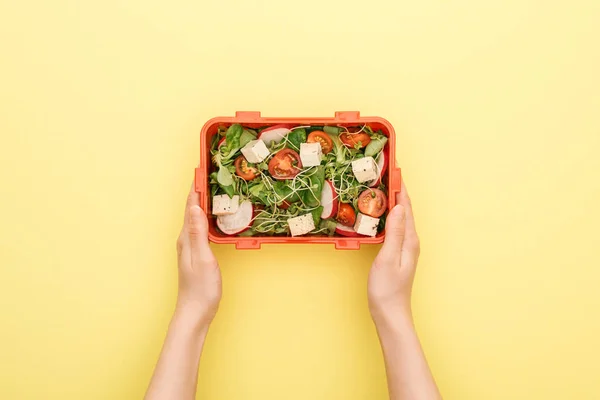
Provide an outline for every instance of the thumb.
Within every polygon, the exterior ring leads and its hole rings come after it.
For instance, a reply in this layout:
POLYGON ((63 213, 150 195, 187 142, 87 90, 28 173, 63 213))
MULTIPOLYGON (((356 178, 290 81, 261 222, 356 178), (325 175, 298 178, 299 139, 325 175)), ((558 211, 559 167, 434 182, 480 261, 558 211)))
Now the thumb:
POLYGON ((189 223, 188 230, 192 254, 192 262, 194 258, 199 259, 199 255, 210 251, 208 243, 208 223, 206 215, 202 209, 197 205, 191 205, 189 212, 189 223))
POLYGON ((394 261, 400 261, 401 257, 401 251, 404 240, 405 234, 406 219, 404 206, 398 204, 389 213, 386 221, 385 232, 385 240, 379 255, 383 260, 394 261))

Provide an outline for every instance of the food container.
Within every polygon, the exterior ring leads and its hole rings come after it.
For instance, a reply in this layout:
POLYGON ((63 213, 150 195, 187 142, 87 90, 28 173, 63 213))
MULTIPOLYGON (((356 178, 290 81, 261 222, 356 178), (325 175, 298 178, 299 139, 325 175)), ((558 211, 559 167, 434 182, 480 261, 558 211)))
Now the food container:
MULTIPOLYGON (((309 125, 354 126, 367 124, 375 130, 380 130, 389 138, 388 145, 388 168, 382 180, 387 185, 389 210, 396 204, 396 194, 401 190, 401 170, 396 166, 395 153, 395 132, 393 127, 386 119, 379 117, 361 117, 359 112, 336 112, 334 118, 262 118, 260 112, 236 112, 235 117, 216 117, 206 122, 200 133, 200 160, 199 165, 195 172, 195 190, 200 194, 200 206, 209 215, 211 208, 211 202, 208 176, 214 169, 211 161, 210 150, 211 138, 217 133, 219 125, 227 127, 235 123, 251 128, 258 128, 281 124, 309 125)), ((237 249, 259 249, 262 244, 296 244, 300 243, 321 244, 334 244, 336 249, 359 249, 362 244, 375 244, 382 243, 385 235, 385 230, 374 237, 304 236, 291 237, 285 236, 256 236, 248 237, 230 236, 223 234, 217 229, 215 219, 209 216, 209 230, 208 237, 211 242, 221 244, 235 244, 237 249)))

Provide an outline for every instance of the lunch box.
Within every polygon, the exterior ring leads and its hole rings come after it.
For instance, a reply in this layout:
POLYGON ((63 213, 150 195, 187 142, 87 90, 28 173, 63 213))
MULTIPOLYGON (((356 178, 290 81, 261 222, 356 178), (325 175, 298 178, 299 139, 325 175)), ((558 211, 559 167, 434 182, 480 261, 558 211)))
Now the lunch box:
POLYGON ((236 123, 254 129, 281 124, 290 124, 306 126, 357 126, 367 124, 375 130, 381 130, 389 139, 387 144, 388 166, 387 171, 382 178, 387 188, 388 194, 388 211, 396 205, 396 195, 401 191, 401 170, 396 166, 395 151, 395 132, 393 127, 386 119, 379 117, 361 117, 359 111, 351 112, 336 112, 334 118, 278 118, 262 117, 260 112, 236 112, 235 117, 215 117, 206 122, 200 133, 200 162, 195 171, 195 189, 199 194, 201 208, 208 214, 209 230, 208 237, 211 242, 219 244, 235 244, 237 249, 260 249, 262 244, 334 244, 336 249, 359 249, 362 244, 375 244, 382 243, 385 235, 385 230, 374 237, 308 236, 253 236, 249 237, 231 236, 221 233, 217 228, 215 218, 210 215, 211 207, 211 198, 208 177, 216 168, 212 165, 210 151, 211 138, 217 133, 219 127, 228 127, 236 123))

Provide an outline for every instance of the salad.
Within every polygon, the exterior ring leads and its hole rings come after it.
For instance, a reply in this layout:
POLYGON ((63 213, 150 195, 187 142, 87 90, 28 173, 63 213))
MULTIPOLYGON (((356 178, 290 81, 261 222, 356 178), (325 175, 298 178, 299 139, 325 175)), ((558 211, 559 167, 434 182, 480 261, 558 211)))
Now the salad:
POLYGON ((381 130, 375 131, 368 125, 347 127, 341 126, 306 126, 278 125, 255 129, 235 124, 228 127, 219 127, 217 134, 213 135, 210 147, 212 166, 209 182, 212 199, 212 214, 220 231, 226 235, 251 236, 298 236, 302 235, 321 236, 375 236, 384 229, 386 212, 388 208, 387 191, 383 178, 388 164, 387 144, 388 139, 381 130))

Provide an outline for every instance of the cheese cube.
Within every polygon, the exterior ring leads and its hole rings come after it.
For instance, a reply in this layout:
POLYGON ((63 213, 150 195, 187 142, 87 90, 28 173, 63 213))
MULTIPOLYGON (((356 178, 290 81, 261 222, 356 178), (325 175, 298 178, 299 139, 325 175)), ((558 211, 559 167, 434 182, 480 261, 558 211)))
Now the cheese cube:
POLYGON ((311 213, 288 219, 288 223, 290 230, 292 236, 297 236, 306 234, 310 232, 315 229, 314 220, 311 213))
POLYGON ((354 227, 354 229, 357 233, 374 237, 377 233, 377 228, 379 223, 379 219, 360 213, 359 212, 354 227))
POLYGON ((373 180, 377 178, 377 166, 373 157, 365 157, 360 159, 359 159, 352 162, 352 169, 354 174, 359 182, 362 183, 373 180))
POLYGON ((265 158, 269 156, 270 152, 265 144, 262 140, 259 139, 248 142, 241 150, 242 153, 246 159, 250 163, 257 163, 262 162, 265 158))
POLYGON ((322 151, 321 144, 317 142, 318 143, 301 143, 300 148, 300 156, 303 167, 308 167, 317 166, 321 164, 323 154, 322 151))
POLYGON ((225 215, 234 214, 238 210, 239 204, 239 195, 234 195, 231 199, 228 195, 224 194, 222 195, 218 195, 213 197, 212 208, 212 214, 217 216, 221 215, 225 215))

